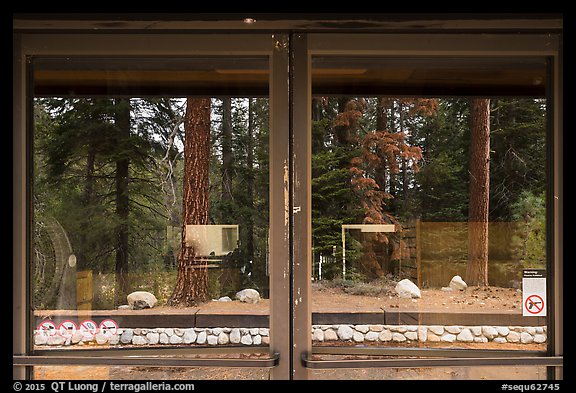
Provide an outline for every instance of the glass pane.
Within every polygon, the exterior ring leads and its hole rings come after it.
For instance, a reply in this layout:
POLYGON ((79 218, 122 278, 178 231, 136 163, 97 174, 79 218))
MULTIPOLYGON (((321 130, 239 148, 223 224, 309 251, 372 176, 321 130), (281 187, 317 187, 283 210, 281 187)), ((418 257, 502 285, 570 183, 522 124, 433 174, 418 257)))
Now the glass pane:
POLYGON ((35 349, 152 348, 190 346, 209 346, 266 347, 269 342, 268 315, 268 137, 269 133, 267 86, 258 97, 241 93, 254 90, 248 82, 255 74, 267 84, 267 57, 262 58, 152 59, 40 59, 34 63, 35 81, 33 148, 33 231, 31 283, 34 330, 30 333, 35 349), (216 94, 202 95, 213 80, 216 94), (186 88, 189 95, 172 95, 177 88, 186 88))
POLYGON ((546 63, 541 59, 475 59, 312 57, 312 224, 313 236, 312 346, 342 346, 404 348, 528 350, 545 351, 548 344, 546 307, 547 105, 545 94, 546 63))

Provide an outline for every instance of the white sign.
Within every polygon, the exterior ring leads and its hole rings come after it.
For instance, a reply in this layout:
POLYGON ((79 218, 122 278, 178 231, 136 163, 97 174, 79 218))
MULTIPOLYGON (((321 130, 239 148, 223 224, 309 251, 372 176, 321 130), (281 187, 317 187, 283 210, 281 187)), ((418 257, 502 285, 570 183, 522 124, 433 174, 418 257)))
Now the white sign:
POLYGON ((80 325, 79 329, 83 336, 88 339, 92 339, 95 335, 97 330, 97 326, 95 322, 91 320, 84 320, 80 325))
POLYGON ((62 337, 69 338, 73 336, 76 333, 77 329, 77 324, 70 320, 64 320, 58 327, 58 332, 62 337))
POLYGON ((117 333, 118 329, 118 325, 114 320, 110 319, 105 319, 99 324, 100 333, 107 337, 111 337, 115 335, 117 333))
POLYGON ((546 316, 546 309, 547 305, 546 296, 546 269, 525 269, 523 272, 522 289, 523 297, 522 302, 523 316, 546 316))
POLYGON ((49 336, 53 336, 55 335, 57 330, 56 326, 53 322, 49 320, 46 320, 41 322, 38 326, 37 330, 40 335, 48 337, 49 336))

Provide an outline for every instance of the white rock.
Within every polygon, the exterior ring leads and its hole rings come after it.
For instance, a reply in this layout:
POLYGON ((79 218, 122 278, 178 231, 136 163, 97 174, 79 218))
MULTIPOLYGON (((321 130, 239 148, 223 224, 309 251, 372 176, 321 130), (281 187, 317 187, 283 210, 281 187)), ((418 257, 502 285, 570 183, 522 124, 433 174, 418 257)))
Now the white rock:
POLYGON ((465 328, 456 336, 457 341, 464 342, 473 342, 474 338, 473 334, 472 333, 469 329, 465 328))
POLYGON ((429 332, 427 336, 427 341, 432 342, 440 342, 441 340, 441 338, 437 335, 434 333, 429 332))
POLYGON ((315 341, 323 342, 324 340, 324 331, 320 329, 315 329, 313 333, 312 339, 315 341))
POLYGON ((514 343, 518 343, 520 340, 520 333, 515 331, 510 331, 508 335, 506 336, 507 342, 514 343))
POLYGON ((159 342, 159 334, 155 332, 148 332, 146 336, 146 340, 147 340, 149 344, 158 344, 159 342))
POLYGON ((441 336, 443 333, 444 335, 444 327, 442 326, 430 326, 427 328, 431 331, 430 332, 438 336, 441 336))
POLYGON ((520 338, 521 343, 524 344, 528 344, 533 342, 534 341, 534 337, 530 334, 527 332, 522 332, 520 338))
MULTIPOLYGON (((76 331, 73 335, 71 339, 71 343, 74 344, 76 344, 82 341, 83 337, 83 336, 82 332, 78 331, 76 331)), ((116 344, 117 344, 121 336, 117 334, 116 336, 117 336, 116 344)))
POLYGON ((418 333, 413 331, 409 331, 404 334, 404 335, 408 340, 415 341, 418 339, 418 333))
POLYGON ((364 334, 368 332, 369 330, 369 326, 367 325, 356 325, 355 328, 355 330, 359 332, 364 334))
POLYGON ((457 334, 461 332, 462 330, 460 326, 446 326, 445 329, 446 332, 453 334, 457 334))
POLYGON ((469 328, 472 333, 476 336, 480 336, 482 334, 482 330, 481 327, 477 326, 474 326, 469 328))
POLYGON ((451 343, 455 341, 456 340, 456 336, 454 334, 448 333, 446 333, 440 337, 440 341, 444 342, 448 342, 451 343))
POLYGON ((207 339, 207 334, 205 331, 201 331, 203 332, 198 333, 196 341, 197 344, 205 344, 207 339))
POLYGON ((354 335, 354 331, 350 326, 346 325, 340 325, 337 332, 338 336, 341 340, 347 340, 352 339, 353 335, 354 335))
POLYGON ((383 330, 379 335, 379 337, 378 337, 380 341, 385 342, 391 341, 393 336, 391 331, 389 330, 383 330))
POLYGON ((250 328, 249 330, 249 334, 251 335, 255 335, 259 334, 259 328, 250 328))
POLYGON ((392 325, 388 328, 393 332, 405 333, 407 330, 406 326, 404 325, 392 325))
POLYGON ((489 339, 490 340, 498 336, 498 332, 497 331, 494 327, 490 326, 482 326, 482 335, 489 339))
POLYGON ((123 344, 128 344, 132 342, 133 334, 133 330, 131 329, 126 329, 122 334, 120 338, 120 342, 123 344))
POLYGON ((501 343, 502 344, 507 342, 506 338, 504 337, 497 337, 493 339, 493 342, 497 343, 501 343))
POLYGON ((331 328, 324 331, 324 340, 327 341, 333 341, 338 340, 338 337, 336 333, 333 329, 332 330, 331 328))
POLYGON ((166 335, 171 336, 174 334, 174 329, 172 328, 166 328, 164 332, 166 335))
POLYGON ((224 345, 229 343, 229 337, 227 333, 223 332, 222 332, 218 335, 217 342, 220 345, 224 345))
POLYGON ((168 344, 170 339, 170 335, 169 337, 165 332, 161 332, 159 336, 159 342, 162 344, 168 344))
POLYGON ((49 337, 43 334, 36 334, 34 337, 34 344, 37 345, 43 345, 47 344, 47 338, 49 337))
POLYGON ((377 341, 380 333, 373 331, 368 331, 370 332, 366 333, 364 337, 366 341, 372 341, 370 342, 377 341))
POLYGON ((428 330, 426 326, 419 326, 418 329, 418 341, 422 342, 426 342, 427 340, 428 334, 428 330))
POLYGON ((354 332, 353 335, 353 340, 356 342, 363 342, 364 340, 364 335, 362 333, 358 332, 354 332))
POLYGON ((255 335, 253 338, 253 345, 261 345, 262 341, 262 336, 260 335, 255 335))
POLYGON ((253 341, 252 337, 248 334, 242 336, 240 342, 245 345, 252 345, 253 341))
POLYGON ((116 334, 109 338, 108 343, 111 345, 116 345, 120 342, 119 341, 120 336, 116 334))
POLYGON ((486 337, 482 336, 476 336, 475 338, 474 336, 473 342, 478 343, 487 343, 488 341, 488 339, 486 337))
POLYGON ((497 326, 496 329, 499 335, 505 337, 510 333, 510 332, 509 328, 501 326, 497 326))
POLYGON ((236 298, 242 302, 255 304, 259 302, 260 300, 260 295, 258 291, 254 289, 245 289, 236 293, 236 298))
POLYGON ((258 333, 259 335, 264 336, 269 336, 269 328, 259 328, 258 333))
POLYGON ((222 302, 229 302, 233 300, 231 298, 227 296, 224 296, 217 299, 217 301, 222 302))
POLYGON ((467 285, 465 281, 458 275, 455 275, 451 280, 449 284, 449 287, 453 288, 454 290, 458 290, 462 291, 466 289, 467 285))
POLYGON ((452 292, 454 289, 450 287, 441 287, 441 291, 448 292, 452 292))
POLYGON ((403 334, 396 332, 392 334, 392 341, 397 342, 402 342, 406 341, 406 337, 403 334))
POLYGON ((404 279, 396 284, 395 290, 398 295, 403 298, 421 298, 421 293, 419 288, 412 282, 408 279, 404 279))
POLYGON ((370 332, 371 331, 376 332, 380 332, 384 330, 384 329, 383 325, 369 325, 370 332))
POLYGON ((121 310, 130 310, 131 308, 131 306, 129 305, 121 305, 116 309, 121 310))
POLYGON ((145 338, 141 336, 137 335, 134 335, 132 339, 132 344, 137 345, 143 345, 147 344, 147 342, 145 338))
POLYGON ((174 334, 181 337, 181 335, 182 337, 185 331, 185 329, 177 328, 174 329, 174 334))
POLYGON ((417 332, 419 326, 417 325, 406 325, 406 330, 410 332, 417 332))
POLYGON ((210 345, 217 345, 218 343, 218 337, 213 335, 208 335, 207 338, 207 343, 210 345))
POLYGON ((157 303, 157 299, 152 293, 144 291, 136 291, 129 294, 127 298, 128 303, 132 309, 136 310, 146 308, 153 308, 157 303))
POLYGON ((231 332, 229 337, 231 343, 236 344, 240 343, 241 339, 241 333, 239 328, 233 328, 231 332))
POLYGON ((172 344, 181 344, 183 340, 183 338, 177 335, 172 335, 169 339, 169 343, 172 344))
POLYGON ((195 342, 197 338, 197 335, 194 329, 190 328, 191 329, 186 329, 183 336, 183 343, 186 344, 190 344, 195 342))
POLYGON ((537 334, 535 335, 534 336, 534 343, 542 343, 546 342, 547 336, 543 334, 537 334))
POLYGON ((95 337, 97 344, 102 345, 107 343, 108 341, 108 337, 100 332, 96 334, 95 337))

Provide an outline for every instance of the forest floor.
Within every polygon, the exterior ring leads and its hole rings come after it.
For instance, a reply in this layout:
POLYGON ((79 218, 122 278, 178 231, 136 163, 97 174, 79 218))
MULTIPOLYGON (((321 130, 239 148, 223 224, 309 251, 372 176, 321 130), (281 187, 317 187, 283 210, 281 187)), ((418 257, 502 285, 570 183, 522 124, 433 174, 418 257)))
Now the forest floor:
MULTIPOLYGON (((391 291, 386 291, 376 295, 359 295, 347 293, 346 288, 318 286, 314 285, 312 291, 311 302, 312 312, 334 311, 347 312, 357 312, 381 309, 388 310, 461 312, 483 312, 492 311, 521 312, 522 293, 513 288, 487 287, 469 287, 464 291, 453 291, 449 292, 438 289, 421 289, 421 298, 413 299, 401 298, 391 291)), ((208 310, 212 312, 233 312, 251 311, 264 312, 269 310, 269 299, 262 299, 256 304, 242 303, 238 301, 228 302, 211 301, 198 306, 202 310, 208 310)), ((166 309, 162 305, 159 309, 166 309)))

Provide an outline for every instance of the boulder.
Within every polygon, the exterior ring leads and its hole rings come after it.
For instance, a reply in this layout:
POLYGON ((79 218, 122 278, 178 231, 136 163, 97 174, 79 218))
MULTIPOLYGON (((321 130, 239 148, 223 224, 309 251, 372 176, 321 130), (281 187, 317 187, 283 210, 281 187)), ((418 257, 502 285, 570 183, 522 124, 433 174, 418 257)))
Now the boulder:
POLYGON ((260 295, 258 291, 254 289, 244 289, 236 293, 236 298, 242 302, 254 304, 259 302, 260 298, 260 295))
POLYGON ((339 325, 337 333, 338 337, 342 340, 349 340, 353 338, 354 331, 353 330, 350 326, 346 325, 339 325))
POLYGON ((155 296, 151 293, 144 291, 136 291, 129 294, 127 298, 128 303, 132 309, 137 310, 147 308, 153 308, 157 304, 157 300, 155 296))
POLYGON ((405 298, 421 298, 421 293, 419 288, 412 282, 408 279, 403 279, 396 285, 395 290, 400 297, 405 298))
POLYGON ((449 284, 449 287, 454 289, 452 290, 459 290, 461 291, 466 290, 467 286, 466 282, 458 275, 455 275, 451 280, 449 284))

